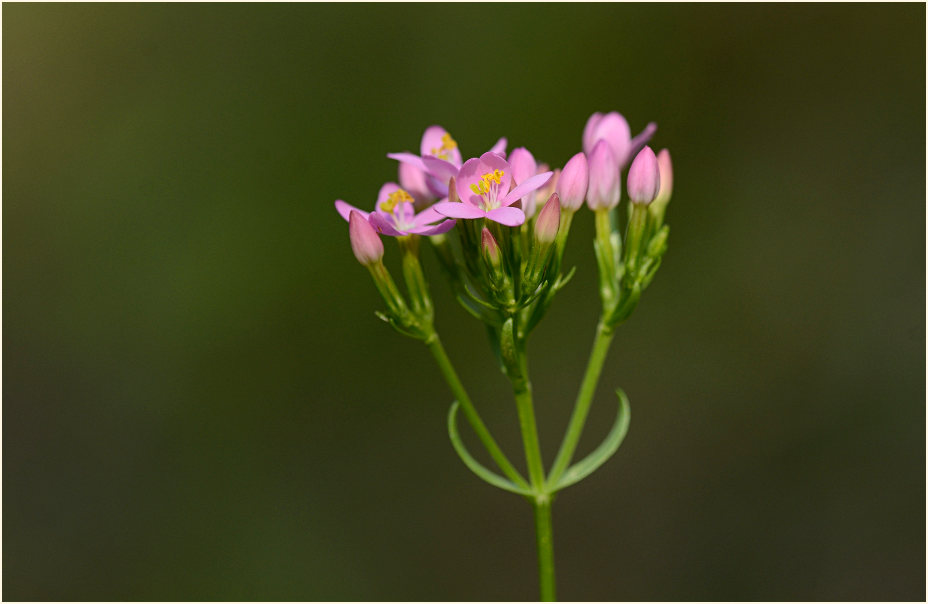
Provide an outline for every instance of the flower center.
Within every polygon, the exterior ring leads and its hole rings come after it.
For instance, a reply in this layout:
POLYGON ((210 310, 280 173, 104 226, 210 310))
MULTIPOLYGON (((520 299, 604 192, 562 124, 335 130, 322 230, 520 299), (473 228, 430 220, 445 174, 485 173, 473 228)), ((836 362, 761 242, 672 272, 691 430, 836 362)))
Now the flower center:
POLYGON ((432 155, 441 159, 448 160, 450 151, 457 148, 457 143, 447 131, 441 138, 441 146, 430 150, 432 155))
POLYGON ((479 181, 470 185, 470 189, 477 195, 482 197, 484 201, 485 209, 489 210, 496 207, 498 194, 498 190, 504 171, 496 169, 492 172, 482 174, 479 181))
POLYGON ((397 189, 395 192, 391 193, 385 201, 380 204, 380 209, 385 212, 392 213, 397 206, 403 203, 413 203, 414 199, 409 193, 402 189, 397 189))

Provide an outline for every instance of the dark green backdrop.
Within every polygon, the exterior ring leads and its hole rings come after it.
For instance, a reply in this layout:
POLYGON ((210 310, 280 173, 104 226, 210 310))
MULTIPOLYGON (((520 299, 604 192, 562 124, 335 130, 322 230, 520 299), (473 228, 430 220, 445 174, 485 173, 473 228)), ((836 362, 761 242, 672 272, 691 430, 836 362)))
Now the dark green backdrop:
MULTIPOLYGON (((637 600, 925 599, 925 7, 921 5, 42 5, 3 6, 3 586, 5 599, 386 599, 524 599, 536 597, 533 527, 528 505, 473 478, 454 455, 444 431, 450 396, 422 345, 397 335, 372 315, 382 302, 349 250, 346 226, 331 207, 337 197, 368 207, 381 183, 396 176, 387 151, 415 150, 424 127, 442 123, 471 155, 503 136, 559 166, 580 149, 581 128, 592 111, 620 110, 637 130, 653 119, 661 125, 654 145, 672 148, 676 172, 670 250, 658 277, 612 351, 581 449, 590 450, 611 423, 611 387, 623 386, 633 402, 632 430, 618 455, 591 478, 561 495, 554 509, 560 594, 564 599, 637 600)), ((589 212, 574 222, 568 257, 578 273, 530 344, 542 440, 549 461, 569 411, 597 318, 589 212)), ((438 326, 475 400, 513 457, 520 451, 515 411, 478 326, 450 298, 432 257, 425 258, 438 300, 438 326)))

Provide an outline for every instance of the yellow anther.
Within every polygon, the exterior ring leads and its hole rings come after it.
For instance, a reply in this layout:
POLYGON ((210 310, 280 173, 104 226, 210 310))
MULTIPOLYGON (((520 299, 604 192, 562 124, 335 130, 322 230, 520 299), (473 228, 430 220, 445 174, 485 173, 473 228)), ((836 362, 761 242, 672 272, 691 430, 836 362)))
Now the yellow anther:
POLYGON ((481 175, 479 182, 470 185, 470 189, 477 195, 483 195, 488 193, 490 189, 490 183, 501 184, 501 179, 505 172, 495 168, 494 172, 489 172, 481 175))
POLYGON ((397 189, 395 192, 391 193, 385 201, 380 204, 380 209, 386 212, 393 212, 396 206, 402 203, 413 203, 414 199, 409 193, 402 189, 397 189))
POLYGON ((470 185, 470 188, 475 194, 480 195, 486 194, 489 190, 486 181, 481 181, 470 185))
POLYGON ((442 159, 447 159, 450 151, 453 149, 457 148, 457 142, 446 132, 441 138, 441 147, 431 149, 431 154, 442 159))

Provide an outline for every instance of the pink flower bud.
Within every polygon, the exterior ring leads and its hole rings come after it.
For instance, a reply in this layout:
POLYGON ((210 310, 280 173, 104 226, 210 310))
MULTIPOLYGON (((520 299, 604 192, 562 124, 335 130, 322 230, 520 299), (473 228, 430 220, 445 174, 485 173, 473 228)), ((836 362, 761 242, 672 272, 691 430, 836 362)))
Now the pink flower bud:
POLYGON ((589 171, 587 159, 584 153, 580 152, 573 156, 566 164, 557 182, 556 191, 560 199, 561 206, 566 210, 575 211, 582 205, 587 193, 589 182, 589 171))
POLYGON ((551 244, 556 238, 560 221, 560 210, 561 206, 558 194, 554 192, 551 196, 540 212, 535 223, 535 237, 538 242, 542 244, 551 244))
POLYGON ((660 173, 660 187, 658 195, 658 199, 669 199, 672 194, 673 182, 673 171, 670 153, 666 148, 659 152, 657 157, 660 173))
POLYGON ((603 140, 607 141, 612 149, 614 157, 617 163, 626 158, 631 142, 631 131, 628 123, 622 115, 616 112, 611 112, 604 115, 595 112, 589 119, 583 132, 583 142, 584 152, 590 155, 597 142, 603 140))
POLYGON ((358 211, 352 210, 349 216, 349 232, 352 249, 355 256, 362 265, 367 266, 374 264, 382 260, 384 252, 383 244, 375 230, 358 211))
POLYGON ((481 233, 481 250, 488 263, 497 268, 501 262, 500 249, 495 239, 488 229, 484 227, 481 233))
POLYGON ((645 146, 634 159, 628 171, 627 184, 628 195, 633 203, 644 204, 649 204, 655 199, 660 189, 660 170, 657 158, 650 146, 645 146))
POLYGON ((510 164, 511 174, 515 184, 520 184, 529 178, 535 175, 537 171, 537 166, 536 161, 531 153, 523 146, 512 151, 509 155, 507 160, 510 164))
POLYGON ((587 196, 587 202, 590 209, 596 210, 601 208, 610 209, 619 204, 621 193, 618 166, 611 147, 606 140, 600 140, 593 148, 589 158, 589 188, 587 196))

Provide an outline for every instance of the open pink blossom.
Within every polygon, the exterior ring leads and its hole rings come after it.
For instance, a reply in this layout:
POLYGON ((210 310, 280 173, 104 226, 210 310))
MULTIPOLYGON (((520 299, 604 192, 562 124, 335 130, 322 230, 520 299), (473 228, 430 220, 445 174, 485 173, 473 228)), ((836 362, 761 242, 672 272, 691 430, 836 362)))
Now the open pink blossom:
POLYGON ((360 210, 341 200, 335 200, 335 208, 344 219, 348 220, 353 211, 359 213, 379 233, 390 236, 423 235, 434 235, 444 233, 454 227, 456 221, 447 219, 430 207, 416 214, 414 207, 414 199, 410 194, 395 183, 385 183, 380 190, 374 211, 369 213, 360 210))
MULTIPOLYGON (((462 165, 462 157, 457 143, 445 129, 440 126, 434 125, 426 129, 420 145, 420 155, 409 153, 388 153, 388 157, 412 166, 424 174, 428 188, 436 197, 444 197, 448 195, 448 182, 450 178, 456 177, 462 165)), ((506 139, 501 137, 493 147, 491 151, 505 157, 506 139)))
POLYGON ((593 148, 599 140, 607 140, 612 150, 620 171, 625 167, 628 163, 643 147, 651 138, 657 130, 657 125, 653 122, 649 123, 640 134, 632 139, 630 127, 624 117, 615 111, 605 114, 596 112, 589 118, 583 132, 583 150, 590 157, 593 148))
POLYGON ((461 168, 456 178, 455 185, 459 202, 449 201, 440 202, 432 206, 435 211, 450 218, 474 219, 485 218, 509 226, 519 226, 525 222, 525 215, 521 209, 512 206, 512 204, 541 187, 551 178, 553 172, 547 172, 529 177, 510 190, 513 181, 512 168, 506 160, 494 152, 486 152, 479 158, 469 159, 461 168))

